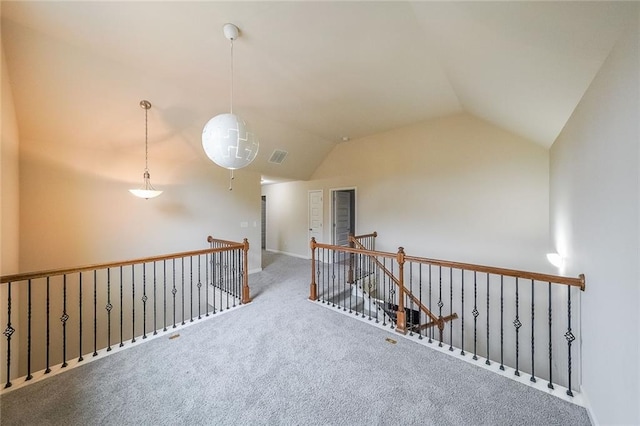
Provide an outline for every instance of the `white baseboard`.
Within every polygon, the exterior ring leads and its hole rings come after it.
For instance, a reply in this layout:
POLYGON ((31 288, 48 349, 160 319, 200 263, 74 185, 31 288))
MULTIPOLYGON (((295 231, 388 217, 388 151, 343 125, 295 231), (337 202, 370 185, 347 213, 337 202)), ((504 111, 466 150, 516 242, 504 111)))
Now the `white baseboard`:
POLYGON ((260 272, 264 269, 260 267, 261 268, 255 268, 248 271, 248 273, 249 275, 260 272))
POLYGON ((590 421, 593 426, 597 426, 600 425, 592 409, 592 406, 588 397, 587 390, 583 387, 585 386, 580 386, 580 392, 583 398, 583 402, 584 402, 583 406, 586 410, 590 421))
POLYGON ((271 249, 265 249, 266 251, 274 253, 282 254, 294 257, 303 259, 307 260, 311 259, 308 256, 299 254, 282 251, 271 249))

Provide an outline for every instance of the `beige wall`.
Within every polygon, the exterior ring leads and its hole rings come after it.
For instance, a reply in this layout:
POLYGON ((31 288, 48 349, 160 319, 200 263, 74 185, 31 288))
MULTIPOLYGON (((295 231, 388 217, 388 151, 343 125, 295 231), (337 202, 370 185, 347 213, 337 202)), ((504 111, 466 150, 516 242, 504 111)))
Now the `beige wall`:
POLYGON ((338 145, 316 171, 311 181, 265 185, 262 192, 267 198, 267 249, 308 256, 307 190, 324 189, 324 242, 331 242, 330 189, 356 187, 356 233, 379 232, 378 249, 395 252, 401 244, 408 254, 446 259, 552 272, 545 258, 548 246, 548 152, 544 148, 466 114, 461 114, 434 120, 338 145))
POLYGON ((585 273, 587 285, 581 299, 582 323, 583 391, 590 401, 592 419, 598 424, 640 424, 640 318, 638 312, 640 304, 640 211, 639 160, 640 132, 638 126, 640 115, 640 54, 639 8, 635 4, 635 14, 629 14, 632 21, 623 37, 615 47, 551 149, 550 159, 551 209, 552 236, 559 252, 566 257, 566 274, 585 273), (603 320, 615 317, 615 321, 603 320))
MULTIPOLYGON (((19 183, 18 158, 19 138, 9 77, 5 60, 4 52, 0 41, 1 65, 1 95, 0 142, 0 275, 10 274, 19 272, 19 183)), ((0 309, 0 326, 3 332, 7 324, 7 313, 5 309, 0 309)), ((6 348, 6 340, 3 335, 0 341, 0 359, 5 360, 6 348)), ((0 285, 0 300, 6 303, 7 299, 7 285, 0 285)), ((11 293, 13 303, 18 303, 20 291, 14 286, 11 293)), ((5 383, 6 377, 6 367, 0 371, 0 383, 5 383)), ((14 310, 12 318, 15 327, 17 316, 14 310)), ((18 340, 20 336, 19 330, 12 338, 18 340)), ((18 364, 14 362, 13 367, 14 375, 18 364)), ((18 348, 14 348, 14 356, 18 355, 18 348)))

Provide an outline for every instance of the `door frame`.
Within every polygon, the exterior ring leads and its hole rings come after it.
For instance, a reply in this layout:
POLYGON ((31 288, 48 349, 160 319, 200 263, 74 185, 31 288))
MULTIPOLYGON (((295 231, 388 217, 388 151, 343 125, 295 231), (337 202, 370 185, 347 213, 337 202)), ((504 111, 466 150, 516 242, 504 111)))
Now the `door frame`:
POLYGON ((324 236, 324 189, 311 189, 307 191, 308 195, 307 199, 308 205, 307 225, 308 225, 307 243, 308 251, 308 258, 311 259, 311 250, 310 243, 312 235, 311 216, 311 193, 316 192, 320 192, 322 206, 321 209, 321 227, 320 238, 316 238, 316 242, 322 243, 324 236))

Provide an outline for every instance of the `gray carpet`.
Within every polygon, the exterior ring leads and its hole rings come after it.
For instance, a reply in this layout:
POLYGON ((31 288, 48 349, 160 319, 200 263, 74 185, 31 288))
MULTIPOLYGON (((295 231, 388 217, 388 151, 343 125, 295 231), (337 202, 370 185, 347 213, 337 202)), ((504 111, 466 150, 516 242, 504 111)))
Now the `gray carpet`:
POLYGON ((585 409, 399 337, 391 331, 385 331, 339 314, 308 300, 309 261, 265 252, 265 271, 250 276, 253 302, 239 309, 180 330, 177 338, 162 337, 0 396, 0 420, 3 425, 130 425, 384 425, 388 424, 439 425, 590 425, 585 409), (396 344, 385 341, 388 336, 396 340, 396 344))

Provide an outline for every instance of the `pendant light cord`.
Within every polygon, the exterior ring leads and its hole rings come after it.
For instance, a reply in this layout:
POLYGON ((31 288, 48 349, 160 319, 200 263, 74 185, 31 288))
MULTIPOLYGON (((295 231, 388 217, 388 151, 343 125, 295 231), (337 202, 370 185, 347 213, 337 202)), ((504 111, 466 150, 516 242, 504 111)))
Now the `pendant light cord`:
POLYGON ((231 38, 230 43, 230 54, 231 60, 230 69, 231 79, 231 83, 230 88, 231 86, 230 101, 230 113, 233 114, 233 97, 234 81, 233 76, 234 72, 233 41, 231 38))
POLYGON ((148 172, 148 108, 145 107, 145 171, 148 172))

